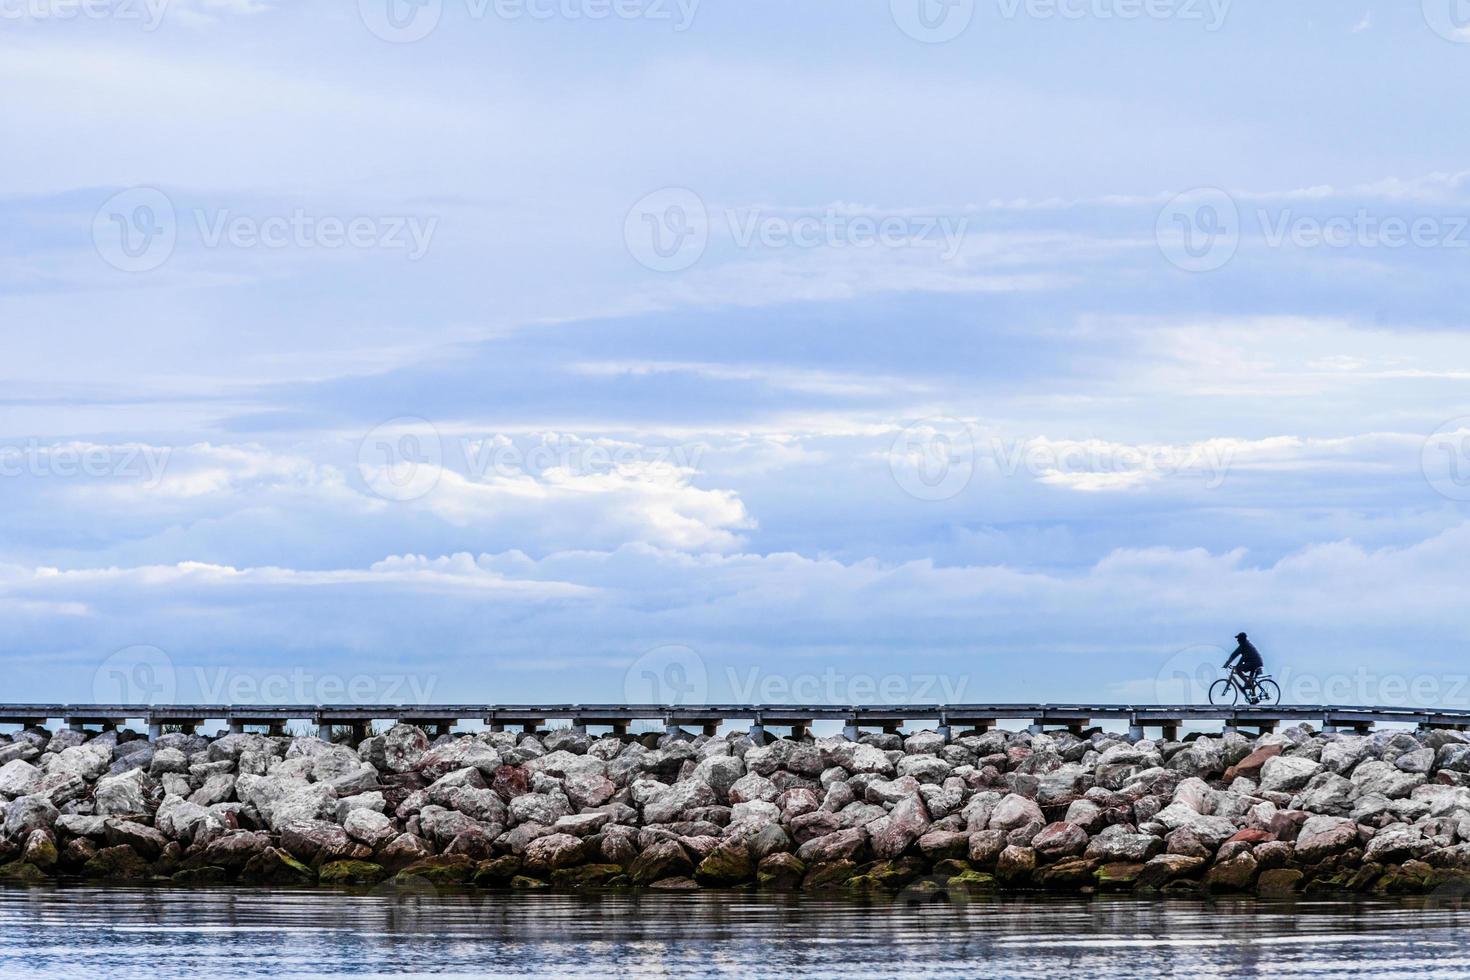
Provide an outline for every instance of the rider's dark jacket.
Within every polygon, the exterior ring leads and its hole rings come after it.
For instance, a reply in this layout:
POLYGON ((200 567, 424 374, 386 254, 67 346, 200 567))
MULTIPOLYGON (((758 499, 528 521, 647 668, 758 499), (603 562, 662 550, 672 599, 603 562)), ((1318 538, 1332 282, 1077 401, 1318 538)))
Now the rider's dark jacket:
POLYGON ((1227 661, 1227 666, 1240 658, 1239 668, 1243 673, 1263 669, 1263 661, 1258 651, 1248 639, 1243 639, 1227 661))

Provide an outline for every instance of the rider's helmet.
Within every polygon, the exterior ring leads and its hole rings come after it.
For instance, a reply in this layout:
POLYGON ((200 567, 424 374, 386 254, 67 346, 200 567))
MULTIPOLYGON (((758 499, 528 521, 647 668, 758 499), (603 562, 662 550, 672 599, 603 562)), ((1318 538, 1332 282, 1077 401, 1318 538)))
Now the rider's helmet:
POLYGON ((1244 632, 1239 633, 1234 637, 1238 640, 1244 640, 1247 638, 1247 634, 1244 632))

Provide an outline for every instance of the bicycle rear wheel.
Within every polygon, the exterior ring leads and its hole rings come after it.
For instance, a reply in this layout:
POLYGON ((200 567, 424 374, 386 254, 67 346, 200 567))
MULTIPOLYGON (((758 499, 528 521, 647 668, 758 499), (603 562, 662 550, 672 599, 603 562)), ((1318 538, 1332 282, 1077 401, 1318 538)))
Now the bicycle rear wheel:
POLYGON ((1237 703, 1239 698, 1239 689, 1227 678, 1221 678, 1213 683, 1209 690, 1209 700, 1211 705, 1233 705, 1237 703))
POLYGON ((1281 693, 1278 685, 1274 680, 1267 679, 1257 682, 1258 705, 1275 705, 1280 703, 1281 693))

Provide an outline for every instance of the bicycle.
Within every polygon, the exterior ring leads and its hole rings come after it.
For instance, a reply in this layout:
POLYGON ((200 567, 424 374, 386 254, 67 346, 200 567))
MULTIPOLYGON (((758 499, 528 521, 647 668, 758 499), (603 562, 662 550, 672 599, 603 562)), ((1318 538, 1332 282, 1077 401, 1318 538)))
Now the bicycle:
POLYGON ((1232 669, 1226 677, 1216 680, 1209 689, 1209 700, 1212 705, 1238 704, 1243 699, 1252 706, 1280 704, 1280 690, 1278 684, 1267 674, 1262 674, 1255 679, 1253 688, 1248 687, 1240 672, 1232 669))

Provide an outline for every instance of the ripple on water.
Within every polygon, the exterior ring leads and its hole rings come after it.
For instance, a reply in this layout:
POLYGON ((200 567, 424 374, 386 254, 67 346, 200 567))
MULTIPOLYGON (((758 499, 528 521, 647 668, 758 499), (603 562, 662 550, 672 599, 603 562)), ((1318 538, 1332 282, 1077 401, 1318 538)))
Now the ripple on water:
POLYGON ((1459 977, 1470 952, 1470 911, 1402 903, 1213 901, 1055 898, 907 902, 737 893, 605 895, 400 892, 383 887, 366 892, 76 887, 0 888, 0 975, 39 978, 90 976, 154 978, 160 975, 310 977, 430 976, 564 977, 655 976, 672 979, 732 976, 936 977, 1190 977, 1459 977))

